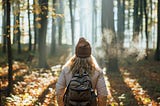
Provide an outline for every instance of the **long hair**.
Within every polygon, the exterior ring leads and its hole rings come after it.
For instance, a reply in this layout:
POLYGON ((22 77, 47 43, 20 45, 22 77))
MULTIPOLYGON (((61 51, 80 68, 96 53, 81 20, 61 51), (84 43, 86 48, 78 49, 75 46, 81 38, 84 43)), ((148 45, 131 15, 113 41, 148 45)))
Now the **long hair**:
POLYGON ((87 71, 91 76, 94 72, 95 71, 99 71, 100 69, 99 65, 97 63, 96 59, 91 55, 90 57, 84 58, 80 58, 75 55, 69 59, 64 66, 69 66, 70 68, 70 70, 73 74, 78 71, 79 72, 81 73, 83 70, 87 71))

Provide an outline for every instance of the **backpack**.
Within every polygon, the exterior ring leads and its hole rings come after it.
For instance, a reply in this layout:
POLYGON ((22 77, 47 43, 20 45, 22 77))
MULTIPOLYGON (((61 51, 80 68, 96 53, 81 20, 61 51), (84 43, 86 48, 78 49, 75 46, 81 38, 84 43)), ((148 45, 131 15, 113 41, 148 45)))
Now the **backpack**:
POLYGON ((73 74, 73 75, 68 85, 65 93, 63 97, 64 106, 97 106, 97 99, 96 99, 97 97, 92 87, 92 85, 91 80, 87 72, 83 71, 85 72, 80 73, 82 74, 78 73, 73 74))

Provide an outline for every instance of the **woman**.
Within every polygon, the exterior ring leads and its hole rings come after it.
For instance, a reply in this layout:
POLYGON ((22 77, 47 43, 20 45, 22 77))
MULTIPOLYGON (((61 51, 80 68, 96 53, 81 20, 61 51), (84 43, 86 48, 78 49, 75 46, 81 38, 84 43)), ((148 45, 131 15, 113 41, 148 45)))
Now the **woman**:
POLYGON ((88 72, 91 78, 92 85, 93 89, 97 92, 98 101, 98 106, 106 106, 107 92, 106 85, 103 74, 102 70, 100 68, 97 63, 95 59, 91 54, 91 47, 88 41, 86 41, 86 39, 82 37, 83 38, 80 38, 76 46, 75 55, 69 59, 65 65, 63 66, 62 71, 60 75, 57 83, 56 84, 56 94, 57 98, 58 106, 64 106, 63 100, 63 96, 65 92, 66 88, 70 81, 72 77, 72 76, 75 72, 77 70, 81 71, 82 68, 85 68, 88 72))

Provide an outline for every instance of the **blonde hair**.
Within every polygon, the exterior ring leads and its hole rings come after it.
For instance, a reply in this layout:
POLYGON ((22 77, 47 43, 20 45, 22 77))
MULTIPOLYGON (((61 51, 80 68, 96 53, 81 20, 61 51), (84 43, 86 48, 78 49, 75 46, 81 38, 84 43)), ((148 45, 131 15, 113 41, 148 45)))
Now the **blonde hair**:
POLYGON ((70 67, 70 71, 73 73, 78 72, 76 71, 80 72, 84 71, 82 69, 86 70, 91 76, 94 72, 95 71, 99 71, 100 69, 100 68, 96 60, 92 55, 86 58, 80 58, 75 55, 69 59, 64 66, 69 66, 70 67))

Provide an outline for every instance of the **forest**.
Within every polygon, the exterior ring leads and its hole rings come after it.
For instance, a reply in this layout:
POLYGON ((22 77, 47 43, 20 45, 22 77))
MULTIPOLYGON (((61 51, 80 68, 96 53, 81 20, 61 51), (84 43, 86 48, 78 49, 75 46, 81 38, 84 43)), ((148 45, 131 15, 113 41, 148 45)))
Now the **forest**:
POLYGON ((92 54, 96 59, 99 65, 103 71, 107 88, 108 94, 106 103, 110 106, 160 106, 160 28, 160 0, 0 0, 0 78, 0 106, 58 106, 57 103, 55 93, 55 85, 60 74, 62 67, 75 52, 75 47, 79 38, 82 37, 86 38, 90 42, 92 49, 92 54))

